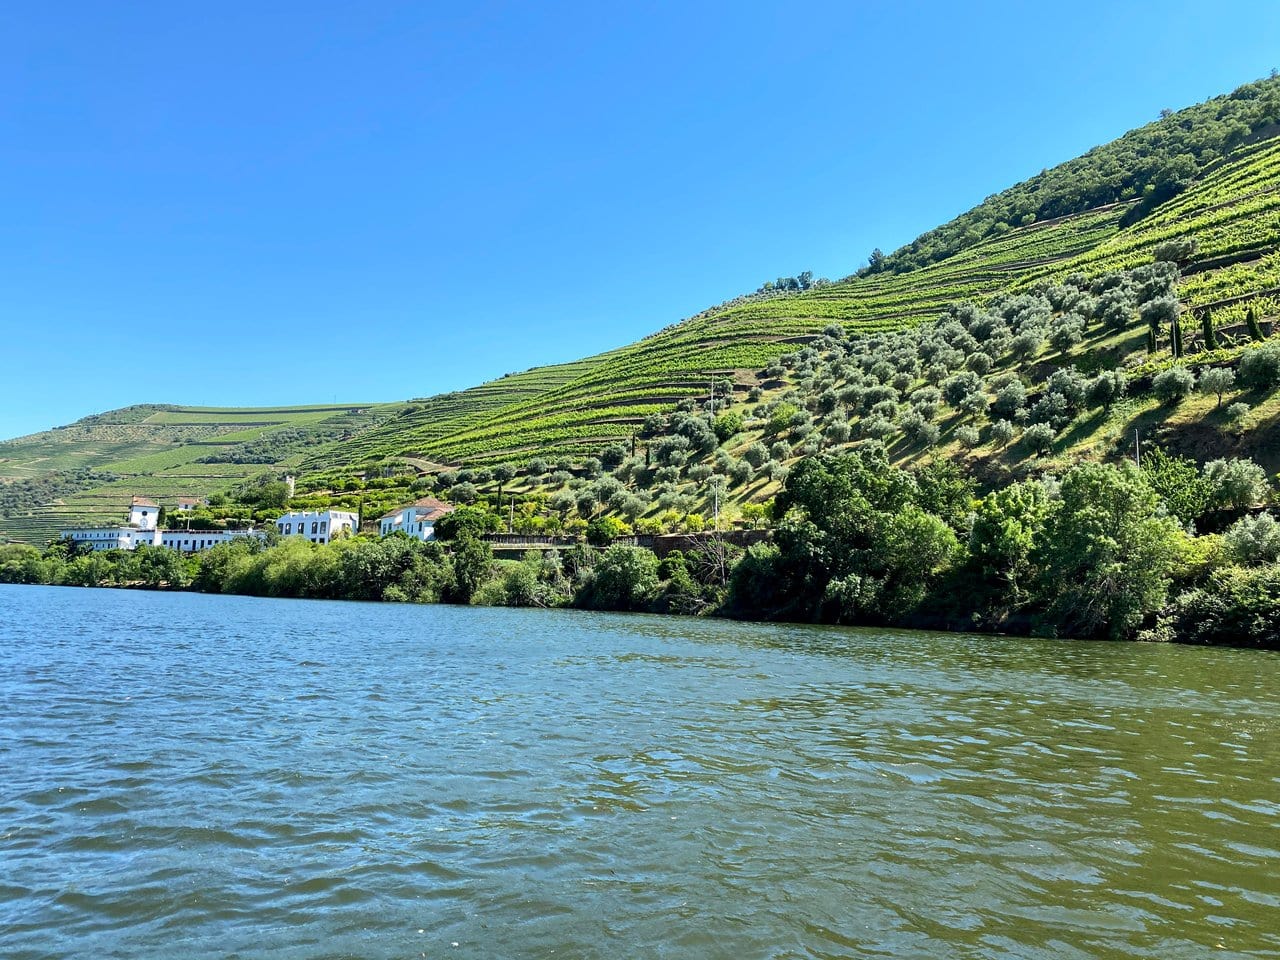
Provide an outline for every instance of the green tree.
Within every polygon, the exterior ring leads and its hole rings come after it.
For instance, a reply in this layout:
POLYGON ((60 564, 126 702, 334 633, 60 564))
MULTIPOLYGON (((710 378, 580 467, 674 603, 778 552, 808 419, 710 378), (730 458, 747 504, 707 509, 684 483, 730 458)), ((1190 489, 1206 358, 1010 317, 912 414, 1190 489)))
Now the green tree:
POLYGON ((626 545, 614 545, 606 549, 595 566, 586 590, 580 595, 579 602, 594 609, 629 611, 646 609, 659 591, 658 559, 650 550, 626 545))
POLYGON ((1084 464, 1071 469, 1062 480, 1060 504, 1050 516, 1036 554, 1041 571, 1040 590, 1050 621, 1064 633, 1088 637, 1105 636, 1120 638, 1132 635, 1145 617, 1165 605, 1180 534, 1174 521, 1164 514, 1158 496, 1130 464, 1121 468, 1100 464, 1084 464))
POLYGON ((1190 395, 1195 386, 1195 376, 1190 370, 1182 366, 1174 366, 1158 374, 1153 380, 1153 391, 1162 404, 1171 406, 1180 403, 1190 395))
POLYGON ((1085 404, 1091 408, 1102 408, 1109 411, 1115 402, 1123 397, 1127 389, 1127 382, 1123 374, 1116 371, 1104 371, 1088 382, 1085 392, 1085 404))
POLYGON ((1211 484, 1202 474, 1195 463, 1189 459, 1171 455, 1158 446, 1142 454, 1142 474, 1148 485, 1165 504, 1169 512, 1185 525, 1193 523, 1202 517, 1210 506, 1213 489, 1211 484))
POLYGON ((466 604, 470 603, 477 590, 490 576, 493 564, 493 554, 491 544, 472 535, 463 535, 456 540, 451 549, 453 564, 453 579, 452 588, 446 599, 456 603, 466 604))
POLYGON ((1038 480, 1012 484, 989 494, 977 504, 968 539, 968 553, 964 573, 965 592, 984 607, 997 606, 1005 610, 1015 609, 1028 602, 1037 571, 1033 555, 1052 506, 1048 491, 1038 480))
POLYGON ((626 525, 616 517, 610 516, 604 516, 593 520, 589 523, 586 532, 587 542, 598 547, 603 547, 612 543, 614 539, 626 533, 626 525))
POLYGON ((1262 342, 1265 338, 1258 320, 1256 310, 1252 305, 1247 309, 1246 318, 1246 326, 1249 334, 1252 339, 1258 342, 1262 342))
POLYGON ((1206 350, 1216 350, 1219 346, 1219 342, 1217 336, 1212 313, 1208 309, 1201 312, 1201 321, 1203 337, 1206 350))
POLYGON ((1235 381, 1235 372, 1227 368, 1215 367, 1203 371, 1199 379, 1198 388, 1202 393, 1216 395, 1217 400, 1216 409, 1220 409, 1222 405, 1223 394, 1233 386, 1235 381))
POLYGON ((435 522, 435 530, 437 538, 443 541, 458 539, 464 536, 479 537, 482 533, 494 532, 501 528, 501 522, 497 516, 486 509, 479 507, 461 507, 447 514, 435 522))
POLYGON ((510 463, 503 463, 494 467, 492 471, 492 476, 497 485, 497 493, 499 502, 501 503, 504 486, 517 476, 517 469, 515 465, 510 463))
POLYGON ((1216 459, 1205 466, 1204 475, 1211 489, 1211 502, 1220 507, 1243 509, 1265 502, 1269 496, 1270 488, 1265 472, 1261 466, 1247 458, 1216 459))

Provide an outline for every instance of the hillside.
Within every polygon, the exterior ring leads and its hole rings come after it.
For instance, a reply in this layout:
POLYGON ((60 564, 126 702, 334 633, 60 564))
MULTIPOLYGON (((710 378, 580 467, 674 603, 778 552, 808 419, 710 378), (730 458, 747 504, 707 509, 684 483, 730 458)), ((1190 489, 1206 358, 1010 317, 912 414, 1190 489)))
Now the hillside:
MULTIPOLYGON (((1248 311, 1268 331, 1280 289, 1280 81, 1272 78, 1157 121, 1004 192, 847 278, 796 292, 764 291, 737 298, 622 348, 582 360, 513 374, 465 391, 397 404, 245 410, 136 407, 84 419, 71 426, 0 444, 1 536, 39 541, 68 520, 114 517, 128 492, 164 497, 224 490, 259 474, 293 472, 313 491, 336 490, 342 478, 382 463, 384 473, 406 472, 403 491, 473 482, 482 494, 498 485, 485 468, 540 459, 572 468, 552 484, 536 469, 511 489, 551 497, 583 475, 582 458, 653 447, 674 427, 662 418, 680 405, 705 411, 714 380, 732 384, 732 409, 742 421, 717 449, 683 456, 661 479, 625 477, 633 516, 708 507, 702 465, 719 474, 757 442, 775 448, 770 459, 780 465, 816 449, 873 439, 887 442, 900 462, 947 455, 982 477, 1016 473, 1034 462, 1114 455, 1120 440, 1137 430, 1202 460, 1230 451, 1255 452, 1271 469, 1278 411, 1271 392, 1250 394, 1248 418, 1231 420, 1204 396, 1166 407, 1141 396, 1159 370, 1174 363, 1171 348, 1147 355, 1141 281, 1104 280, 1134 293, 1110 322, 1091 312, 1108 294, 1089 285, 1151 263, 1158 253, 1174 248, 1182 276, 1176 290, 1188 336, 1184 364, 1235 364, 1254 342, 1242 333, 1248 311), (908 398, 963 370, 973 350, 947 366, 894 372, 893 409, 853 401, 878 352, 909 349, 891 336, 911 329, 929 332, 954 303, 1000 314, 1000 304, 1022 295, 1049 304, 1033 318, 1042 335, 1032 350, 995 351, 976 391, 993 403, 1001 375, 1018 377, 1034 397, 1056 369, 1088 376, 1115 369, 1133 385, 1130 398, 1104 411, 1057 422, 1049 449, 995 441, 991 416, 937 402, 937 436, 915 435, 908 398), (1207 313, 1224 341, 1213 350, 1193 336, 1207 313), (1072 279, 1073 304, 1050 304, 1047 291, 1072 279), (412 475, 449 466, 472 472, 423 482, 412 475), (1068 320, 1079 320, 1079 337, 1069 344, 1050 335, 1068 320), (781 432, 774 414, 784 404, 797 409, 797 424, 781 432), (859 355, 869 357, 856 378, 839 364, 859 355), (800 356, 816 340, 824 351, 800 356)), ((776 471, 735 482, 726 494, 738 503, 766 498, 776 487, 776 471)), ((1001 320, 1011 340, 1025 332, 1017 313, 1001 320)), ((716 410, 726 410, 723 385, 716 410)))

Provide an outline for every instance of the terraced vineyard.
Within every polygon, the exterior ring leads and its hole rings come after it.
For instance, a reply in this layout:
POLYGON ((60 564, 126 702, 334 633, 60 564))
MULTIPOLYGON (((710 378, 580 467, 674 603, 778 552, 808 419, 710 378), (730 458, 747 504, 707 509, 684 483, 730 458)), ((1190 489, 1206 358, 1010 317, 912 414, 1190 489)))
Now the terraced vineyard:
POLYGON ((398 422, 363 436, 362 451, 367 455, 390 456, 409 453, 440 462, 493 462, 541 456, 580 455, 609 442, 626 438, 645 416, 686 396, 706 394, 711 377, 728 376, 744 388, 757 381, 757 372, 800 341, 815 337, 831 322, 862 334, 898 329, 935 317, 951 302, 983 299, 1003 290, 1015 291, 1077 272, 1092 274, 1150 261, 1153 248, 1169 240, 1188 236, 1200 242, 1200 262, 1241 255, 1256 258, 1190 277, 1184 291, 1189 306, 1199 307, 1229 296, 1274 285, 1280 262, 1272 253, 1280 237, 1280 139, 1246 149, 1239 158, 1218 168, 1163 208, 1125 229, 1119 225, 1133 203, 1123 203, 1013 230, 979 243, 951 258, 910 273, 855 277, 810 291, 753 300, 709 311, 624 349, 583 362, 580 376, 484 413, 460 418, 460 430, 437 423, 431 434, 403 430, 398 422))
POLYGON ((44 502, 24 504, 0 514, 0 537, 37 543, 57 535, 58 530, 71 524, 120 522, 130 495, 144 495, 171 506, 179 496, 208 496, 264 472, 297 471, 304 456, 284 445, 283 456, 252 462, 206 462, 202 460, 233 457, 248 444, 259 443, 269 449, 273 438, 287 432, 291 438, 302 436, 304 445, 337 446, 399 414, 403 404, 214 409, 210 408, 145 405, 90 416, 70 425, 0 443, 0 482, 35 479, 90 469, 114 475, 118 479, 44 502))
POLYGON ((1280 286, 1280 79, 1265 80, 1159 121, 1000 194, 887 258, 882 268, 797 293, 748 295, 696 315, 626 347, 581 360, 514 373, 468 390, 395 404, 223 410, 181 407, 135 407, 87 418, 69 426, 0 444, 0 482, 94 469, 118 478, 0 517, 0 538, 41 540, 70 520, 115 519, 129 493, 165 498, 223 490, 262 472, 339 475, 391 458, 425 470, 454 465, 581 457, 617 440, 628 440, 644 418, 689 397, 707 395, 712 380, 730 379, 740 393, 769 379, 763 372, 780 357, 835 323, 854 336, 898 330, 935 318, 951 303, 1020 292, 1073 275, 1093 276, 1149 263, 1158 245, 1192 240, 1199 248, 1185 259, 1179 297, 1198 315, 1209 310, 1221 326, 1241 323, 1246 303, 1271 320, 1280 286), (1120 158, 1142 156, 1141 178, 1115 167, 1120 158), (1081 197, 1107 197, 1106 202, 1088 209, 1081 197), (1037 219, 1044 210, 1066 215, 1037 219), (1167 160, 1154 156, 1166 144, 1167 160))

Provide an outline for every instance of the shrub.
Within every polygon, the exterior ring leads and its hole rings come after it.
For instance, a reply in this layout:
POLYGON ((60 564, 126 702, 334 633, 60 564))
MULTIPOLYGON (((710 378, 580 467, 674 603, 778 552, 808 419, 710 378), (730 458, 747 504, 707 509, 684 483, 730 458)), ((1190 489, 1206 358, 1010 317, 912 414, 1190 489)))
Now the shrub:
POLYGON ((1240 379, 1245 386, 1254 389, 1269 389, 1280 383, 1280 343, 1274 343, 1246 351, 1240 360, 1240 379))
POLYGON ((1018 411, 1025 406, 1027 395, 1026 389, 1020 381, 1014 380, 1001 387, 997 391, 995 399, 991 406, 992 413, 997 417, 1008 420, 1013 420, 1018 411))
POLYGON ((927 420, 915 411, 910 411, 902 418, 901 425, 904 433, 910 442, 917 443, 930 447, 937 443, 940 431, 937 425, 927 420))
POLYGON ((759 467, 770 459, 769 449, 761 442, 756 441, 751 444, 743 453, 743 459, 747 461, 751 466, 758 469, 759 467))
POLYGON ((1223 536, 1223 541, 1228 557, 1236 563, 1247 565, 1251 564, 1274 563, 1280 559, 1280 524, 1269 512, 1247 517, 1236 522, 1223 536))
POLYGON ((1016 432, 1013 424, 1008 420, 1001 419, 992 424, 990 431, 990 438, 993 444, 1003 447, 1007 445, 1013 438, 1016 432))
POLYGON ((956 439, 964 447, 971 449, 979 445, 980 439, 980 435, 977 428, 969 425, 958 427, 955 433, 956 439))
POLYGON ((1264 469, 1251 460, 1235 458, 1230 460, 1221 459, 1210 462, 1205 466, 1204 475, 1211 485, 1213 503, 1222 507, 1246 508, 1265 501, 1270 490, 1264 469))
POLYGON ((1123 397, 1127 388, 1127 382, 1122 374, 1114 371, 1108 371, 1101 373, 1088 383, 1085 393, 1085 402, 1088 407, 1093 408, 1099 407, 1109 410, 1115 401, 1123 397))
POLYGON ((1051 448, 1056 435, 1055 430, 1047 423, 1036 423, 1027 428, 1023 435, 1023 441, 1033 452, 1041 454, 1048 452, 1051 448))
POLYGON ((1182 366, 1174 366, 1157 375, 1153 381, 1153 391, 1162 404, 1173 406, 1181 402, 1193 391, 1195 385, 1195 376, 1190 370, 1182 366))

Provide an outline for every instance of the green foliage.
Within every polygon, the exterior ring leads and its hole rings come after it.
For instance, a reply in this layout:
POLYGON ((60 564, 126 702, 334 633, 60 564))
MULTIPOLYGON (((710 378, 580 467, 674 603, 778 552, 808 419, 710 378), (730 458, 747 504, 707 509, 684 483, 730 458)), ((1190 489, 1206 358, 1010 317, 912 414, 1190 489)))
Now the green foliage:
POLYGON ((1268 512, 1242 518, 1223 534, 1223 543, 1227 555, 1232 562, 1246 566, 1280 561, 1280 523, 1268 512))
POLYGON ((1181 366, 1174 366, 1158 374, 1153 381, 1153 391, 1162 404, 1173 406, 1180 403, 1190 396, 1195 387, 1195 376, 1188 368, 1181 366))
POLYGON ((1251 460, 1242 458, 1213 460, 1204 467, 1204 476, 1211 489, 1211 503, 1222 508, 1244 509, 1266 502, 1270 493, 1270 487, 1264 470, 1251 460))
POLYGON ((467 537, 477 537, 484 533, 493 532, 501 529, 501 521, 497 515, 484 508, 478 507, 460 507, 440 518, 435 524, 436 537, 444 542, 467 537))
POLYGON ((1235 384, 1235 372, 1227 368, 1217 367, 1211 367, 1202 372, 1197 385, 1198 389, 1204 393, 1216 396, 1217 400, 1216 408, 1221 409, 1223 394, 1235 384))
POLYGON ((910 614, 923 600, 930 586, 952 561, 958 545, 955 533, 940 517, 922 508, 921 488, 912 474, 890 467, 882 456, 855 453, 839 457, 806 458, 789 474, 774 508, 784 516, 775 533, 776 551, 753 548, 735 570, 731 592, 734 604, 758 603, 752 614, 847 623, 878 622, 910 614))
POLYGON ((595 566, 581 601, 583 605, 596 609, 626 611, 645 609, 655 599, 659 586, 657 557, 650 551, 628 545, 614 545, 606 549, 595 566))
POLYGON ((1270 389, 1280 384, 1280 343, 1270 343, 1265 346, 1249 350, 1242 354, 1240 362, 1240 379, 1243 385, 1252 389, 1263 390, 1270 389))
POLYGON ((1159 498, 1135 468, 1086 463, 1069 471, 1061 484, 1061 501, 1050 516, 1036 555, 1041 571, 1041 595, 1048 601, 1047 612, 1055 628, 1072 635, 1124 637, 1138 627, 1144 618, 1163 608, 1167 596, 1179 533, 1176 524, 1161 512, 1159 498))
POLYGON ((1201 473, 1194 462, 1186 458, 1170 455, 1161 448, 1154 448, 1143 454, 1141 469, 1148 486, 1160 497, 1169 512, 1184 525, 1195 523, 1204 515, 1211 505, 1213 494, 1213 486, 1201 473))
POLYGON ((1212 573, 1206 584, 1177 596, 1150 635, 1150 639, 1175 639, 1181 642, 1199 644, 1228 644, 1280 649, 1280 565, 1269 564, 1256 567, 1230 566, 1212 573))

